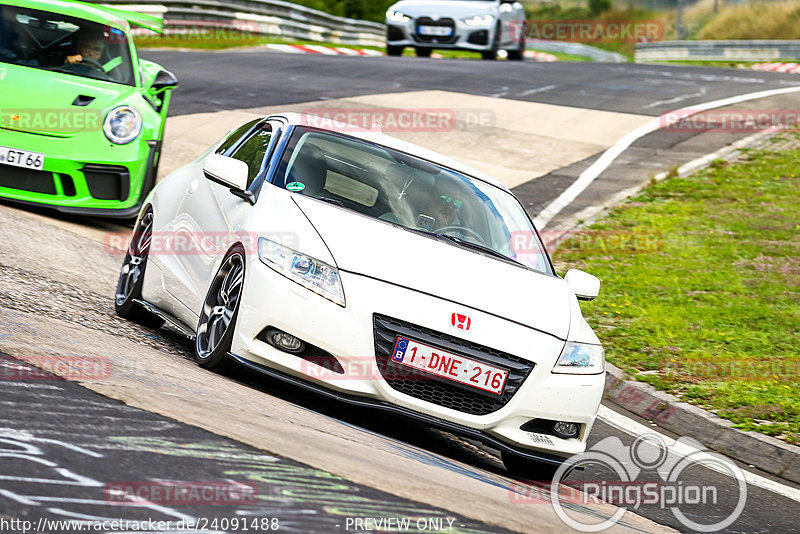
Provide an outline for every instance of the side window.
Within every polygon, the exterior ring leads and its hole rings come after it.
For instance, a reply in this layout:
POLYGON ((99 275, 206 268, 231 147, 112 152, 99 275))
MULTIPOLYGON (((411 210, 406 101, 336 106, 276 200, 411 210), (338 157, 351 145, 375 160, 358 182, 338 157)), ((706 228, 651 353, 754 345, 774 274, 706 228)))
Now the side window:
POLYGON ((253 128, 261 119, 256 119, 249 122, 232 132, 228 136, 217 149, 215 153, 220 155, 224 154, 234 145, 240 140, 240 138, 253 128))
POLYGON ((252 184, 262 167, 262 164, 272 136, 272 129, 268 123, 266 123, 255 132, 240 146, 235 151, 230 157, 243 161, 247 164, 249 169, 248 178, 248 187, 252 184))

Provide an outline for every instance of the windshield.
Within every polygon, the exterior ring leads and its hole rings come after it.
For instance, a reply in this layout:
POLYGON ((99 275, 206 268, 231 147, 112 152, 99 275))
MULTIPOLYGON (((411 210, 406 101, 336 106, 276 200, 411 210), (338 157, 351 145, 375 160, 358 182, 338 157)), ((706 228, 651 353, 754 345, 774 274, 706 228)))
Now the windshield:
POLYGON ((348 137, 307 128, 297 128, 285 153, 274 180, 275 185, 300 194, 324 200, 368 216, 412 230, 452 239, 455 244, 500 255, 542 273, 552 274, 549 261, 530 220, 517 200, 508 192, 482 181, 397 151, 348 137))
POLYGON ((0 62, 14 64, 34 68, 61 72, 77 76, 131 85, 135 84, 130 54, 130 48, 127 36, 119 29, 76 18, 49 12, 4 5, 0 5, 0 62))

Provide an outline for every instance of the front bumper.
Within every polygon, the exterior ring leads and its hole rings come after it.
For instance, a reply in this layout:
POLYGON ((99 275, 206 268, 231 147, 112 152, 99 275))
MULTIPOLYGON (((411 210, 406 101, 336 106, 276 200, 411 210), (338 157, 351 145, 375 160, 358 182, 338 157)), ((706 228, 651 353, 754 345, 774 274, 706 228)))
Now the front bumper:
POLYGON ((346 400, 359 399, 366 404, 395 407, 398 412, 416 414, 418 419, 439 421, 442 425, 455 427, 503 444, 512 449, 546 457, 564 458, 584 451, 603 393, 604 375, 554 375, 551 370, 564 345, 562 340, 479 311, 467 309, 473 323, 469 332, 455 330, 450 324, 451 313, 465 309, 450 302, 352 273, 340 272, 348 303, 345 309, 289 281, 262 264, 256 256, 249 261, 237 328, 231 351, 239 361, 319 387, 346 400), (489 347, 530 361, 533 368, 512 396, 498 409, 489 413, 469 413, 395 389, 382 375, 376 356, 375 314, 418 325, 430 332, 440 332, 451 341, 489 347), (335 356, 346 372, 339 374, 308 360, 280 350, 265 342, 262 333, 269 327, 281 329, 335 356), (522 430, 522 426, 534 419, 573 422, 582 426, 578 438, 565 439, 522 430))
POLYGON ((87 143, 83 133, 69 137, 53 137, 5 129, 0 131, 0 145, 45 154, 45 162, 43 171, 34 171, 0 164, 0 197, 17 202, 42 205, 70 213, 128 218, 137 215, 142 200, 154 185, 156 164, 160 149, 160 142, 138 140, 126 145, 115 145, 109 142, 87 143))
POLYGON ((485 26, 468 26, 462 20, 440 19, 436 21, 426 21, 422 19, 413 19, 407 23, 387 22, 387 45, 399 47, 411 46, 417 48, 454 49, 481 52, 486 52, 491 50, 497 23, 485 26), (452 29, 452 36, 428 36, 420 34, 418 27, 429 24, 452 29))

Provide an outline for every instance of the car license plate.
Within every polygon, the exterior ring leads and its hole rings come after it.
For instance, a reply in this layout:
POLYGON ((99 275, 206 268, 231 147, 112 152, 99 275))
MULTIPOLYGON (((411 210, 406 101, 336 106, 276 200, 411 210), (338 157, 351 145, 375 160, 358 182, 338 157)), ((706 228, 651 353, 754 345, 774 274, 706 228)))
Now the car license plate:
POLYGON ((0 164, 3 164, 37 170, 42 170, 44 166, 45 158, 44 154, 0 146, 0 164))
POLYGON ((431 36, 448 37, 452 35, 453 30, 451 27, 443 26, 418 26, 418 32, 420 35, 431 36))
POLYGON ((405 338, 399 337, 396 341, 392 357, 394 362, 472 387, 501 396, 508 377, 508 370, 499 368, 473 359, 458 355, 405 338))

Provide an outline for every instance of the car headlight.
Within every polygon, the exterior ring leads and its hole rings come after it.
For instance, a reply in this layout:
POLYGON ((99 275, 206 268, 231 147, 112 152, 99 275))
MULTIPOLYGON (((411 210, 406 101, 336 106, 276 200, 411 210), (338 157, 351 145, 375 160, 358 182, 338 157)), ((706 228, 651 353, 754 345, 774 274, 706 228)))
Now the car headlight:
POLYGON ((403 23, 408 22, 412 19, 400 11, 393 10, 389 10, 386 14, 386 20, 393 22, 399 22, 403 23))
POLYGON ((567 342, 552 372, 564 374, 602 374, 605 369, 604 350, 602 346, 596 345, 572 342, 567 342))
POLYGON ((339 274, 336 268, 267 239, 260 237, 258 251, 260 260, 278 273, 329 300, 343 307, 345 306, 345 297, 339 274))
POLYGON ((126 144, 131 142, 138 137, 142 128, 142 118, 138 111, 129 106, 120 106, 108 112, 104 121, 103 130, 107 138, 112 142, 116 144, 126 144))
POLYGON ((485 15, 478 15, 470 17, 463 19, 464 23, 469 26, 488 26, 493 23, 495 19, 492 15, 487 14, 485 15))

